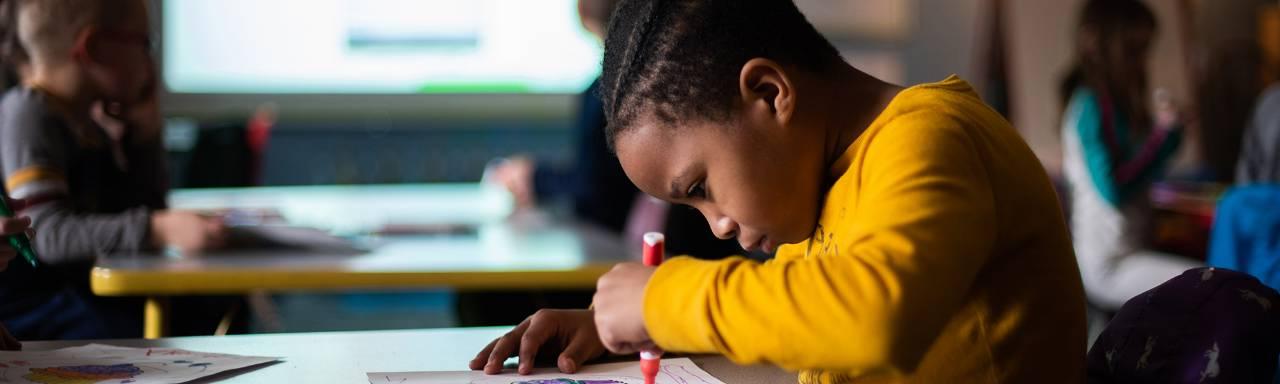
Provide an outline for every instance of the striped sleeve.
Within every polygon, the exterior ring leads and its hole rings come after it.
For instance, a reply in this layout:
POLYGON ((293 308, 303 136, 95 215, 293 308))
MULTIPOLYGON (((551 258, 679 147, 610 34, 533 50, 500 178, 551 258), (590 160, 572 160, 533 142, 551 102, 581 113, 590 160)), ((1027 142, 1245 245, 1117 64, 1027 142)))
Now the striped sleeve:
POLYGON ((64 171, 68 162, 69 150, 63 127, 53 124, 48 124, 40 106, 29 103, 7 103, 0 113, 0 163, 3 167, 4 187, 10 197, 21 199, 40 199, 67 194, 68 188, 64 171))
POLYGON ((1128 135, 1122 124, 1116 124, 1110 130, 1102 120, 1109 117, 1103 112, 1095 93, 1084 89, 1076 92, 1069 105, 1066 117, 1079 136, 1086 165, 1094 185, 1102 197, 1113 206, 1118 206, 1129 196, 1140 192, 1144 185, 1163 169, 1176 150, 1181 141, 1180 131, 1169 129, 1155 129, 1133 153, 1114 147, 1113 135, 1128 135))

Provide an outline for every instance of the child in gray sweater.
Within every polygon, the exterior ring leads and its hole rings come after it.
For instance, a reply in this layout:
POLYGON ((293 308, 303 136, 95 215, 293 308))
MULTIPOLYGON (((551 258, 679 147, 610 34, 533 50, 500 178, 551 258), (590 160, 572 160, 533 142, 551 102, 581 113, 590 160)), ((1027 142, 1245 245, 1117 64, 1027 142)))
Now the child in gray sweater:
POLYGON ((155 98, 157 77, 150 49, 148 14, 145 0, 12 0, 12 27, 24 56, 23 83, 0 98, 0 167, 7 195, 27 201, 20 214, 32 217, 36 232, 35 247, 44 264, 37 270, 17 264, 0 276, 0 317, 19 338, 44 339, 129 336, 111 332, 116 328, 100 301, 88 292, 88 269, 96 258, 109 254, 170 247, 190 253, 219 245, 223 232, 221 220, 189 212, 165 210, 166 183, 161 144, 161 124, 155 98))

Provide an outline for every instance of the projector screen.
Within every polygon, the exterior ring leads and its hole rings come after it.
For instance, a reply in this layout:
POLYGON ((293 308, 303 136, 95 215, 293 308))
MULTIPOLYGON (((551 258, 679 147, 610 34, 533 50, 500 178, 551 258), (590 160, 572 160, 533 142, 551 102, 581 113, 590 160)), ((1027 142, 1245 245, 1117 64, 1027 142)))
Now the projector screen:
POLYGON ((570 94, 582 91, 599 73, 601 50, 598 41, 581 27, 575 0, 164 0, 161 7, 163 40, 163 77, 169 94, 237 94, 241 95, 338 94, 404 95, 413 94, 570 94))

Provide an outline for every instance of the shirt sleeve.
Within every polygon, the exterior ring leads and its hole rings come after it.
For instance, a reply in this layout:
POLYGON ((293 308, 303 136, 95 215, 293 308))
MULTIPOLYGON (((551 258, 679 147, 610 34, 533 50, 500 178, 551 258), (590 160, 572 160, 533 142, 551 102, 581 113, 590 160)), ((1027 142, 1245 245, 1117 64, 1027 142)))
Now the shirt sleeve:
POLYGON ((6 190, 11 197, 28 200, 28 206, 18 214, 31 217, 36 234, 33 245, 39 258, 45 263, 52 264, 91 260, 100 255, 112 252, 139 250, 145 246, 150 227, 150 210, 143 206, 119 213, 105 214, 83 212, 75 208, 65 175, 70 159, 71 144, 66 131, 36 108, 18 109, 9 108, 0 118, 0 161, 3 165, 6 190))
POLYGON ((5 108, 0 119, 2 123, 0 135, 0 164, 3 164, 4 186, 9 197, 20 199, 35 199, 44 197, 65 195, 68 189, 65 175, 66 163, 69 155, 67 147, 67 139, 65 130, 47 127, 45 116, 39 108, 28 107, 26 108, 5 108))
POLYGON ((1068 112, 1068 118, 1075 122, 1075 128, 1080 138, 1084 159, 1092 181, 1101 196, 1113 206, 1117 206, 1129 195, 1133 193, 1162 168, 1180 144, 1181 134, 1176 130, 1156 129, 1147 138, 1134 156, 1124 157, 1112 151, 1107 144, 1107 133, 1103 123, 1104 117, 1099 106, 1097 97, 1091 91, 1082 90, 1076 92, 1068 112))
POLYGON ((949 118, 912 118, 907 115, 901 123, 913 126, 882 129, 865 154, 857 191, 846 191, 850 196, 828 196, 827 205, 834 199, 858 199, 844 202, 856 216, 836 225, 834 254, 760 263, 738 258, 715 262, 676 258, 658 268, 645 289, 645 322, 653 340, 665 349, 684 352, 719 353, 740 364, 769 362, 790 370, 827 369, 864 373, 912 371, 964 299, 961 292, 967 292, 991 251, 995 240, 994 198, 973 140, 949 118))

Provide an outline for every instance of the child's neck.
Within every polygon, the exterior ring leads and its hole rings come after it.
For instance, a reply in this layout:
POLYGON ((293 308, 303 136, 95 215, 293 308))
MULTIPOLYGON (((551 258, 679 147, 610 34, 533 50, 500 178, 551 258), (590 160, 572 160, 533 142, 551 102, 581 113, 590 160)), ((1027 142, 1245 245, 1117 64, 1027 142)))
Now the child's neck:
POLYGON ((843 174, 843 169, 831 169, 852 144, 884 110, 890 102, 903 88, 899 86, 887 83, 843 63, 832 75, 826 78, 828 85, 825 100, 824 115, 830 117, 824 123, 825 130, 824 161, 833 175, 828 175, 834 179, 843 174))
POLYGON ((84 88, 80 73, 76 69, 69 66, 57 66, 48 68, 34 67, 30 76, 25 83, 30 87, 44 93, 50 100, 61 108, 65 109, 64 113, 70 114, 72 119, 88 119, 89 111, 95 98, 84 88))

